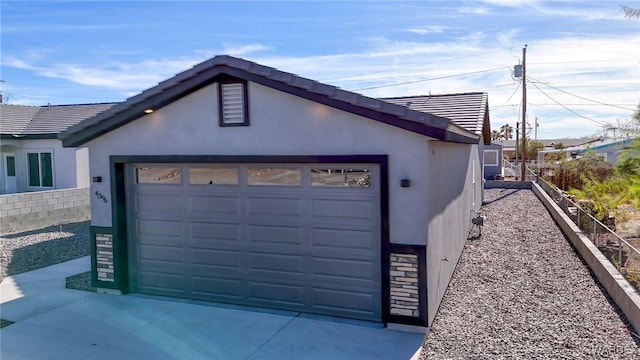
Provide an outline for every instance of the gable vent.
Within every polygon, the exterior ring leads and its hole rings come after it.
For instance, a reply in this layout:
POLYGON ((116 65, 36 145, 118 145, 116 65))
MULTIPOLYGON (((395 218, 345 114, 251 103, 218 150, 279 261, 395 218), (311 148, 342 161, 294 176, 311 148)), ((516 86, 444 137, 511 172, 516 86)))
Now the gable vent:
POLYGON ((221 84, 222 115, 222 124, 246 124, 245 114, 244 93, 244 83, 228 83, 226 84, 221 84))

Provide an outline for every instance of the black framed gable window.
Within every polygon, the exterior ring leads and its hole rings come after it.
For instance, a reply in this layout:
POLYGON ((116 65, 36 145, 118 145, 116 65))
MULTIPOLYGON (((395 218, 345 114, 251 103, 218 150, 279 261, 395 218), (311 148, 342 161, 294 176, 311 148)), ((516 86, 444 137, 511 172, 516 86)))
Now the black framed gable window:
POLYGON ((248 97, 247 82, 242 80, 227 80, 218 83, 219 113, 219 122, 220 126, 249 126, 248 105, 248 97))

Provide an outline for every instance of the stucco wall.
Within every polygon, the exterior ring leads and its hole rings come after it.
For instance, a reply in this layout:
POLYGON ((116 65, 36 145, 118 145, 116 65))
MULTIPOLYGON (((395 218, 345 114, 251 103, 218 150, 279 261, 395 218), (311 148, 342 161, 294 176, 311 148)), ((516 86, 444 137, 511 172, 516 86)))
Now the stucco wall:
MULTIPOLYGON (((7 141, 3 140, 2 153, 13 153, 15 156, 17 192, 41 191, 55 189, 69 189, 79 187, 88 187, 88 157, 86 149, 72 148, 63 148, 60 140, 54 139, 42 139, 40 140, 17 140, 7 141), (27 152, 51 152, 54 172, 54 188, 28 187, 28 171, 27 152)), ((4 165, 3 163, 2 184, 4 190, 4 165)))
POLYGON ((89 220, 90 216, 89 205, 89 188, 82 189, 69 189, 0 195, 0 233, 4 233, 37 229, 49 226, 89 220))
POLYGON ((89 143, 90 165, 91 176, 101 176, 104 182, 91 184, 91 193, 99 192, 107 196, 108 203, 101 201, 92 201, 92 226, 112 226, 109 155, 337 155, 360 154, 389 154, 390 242, 424 245, 427 237, 426 226, 428 222, 426 206, 430 156, 429 138, 286 94, 251 82, 249 89, 250 115, 251 126, 219 128, 216 86, 206 87, 146 116, 121 127, 89 143), (400 179, 411 179, 411 188, 401 188, 400 179))
POLYGON ((427 206, 430 221, 428 223, 427 268, 428 323, 431 324, 457 264, 471 227, 471 218, 475 215, 474 211, 481 207, 483 182, 481 169, 479 169, 478 150, 478 145, 463 145, 439 142, 432 142, 431 147, 429 172, 429 192, 427 206), (462 165, 467 164, 469 166, 454 166, 454 164, 462 165))

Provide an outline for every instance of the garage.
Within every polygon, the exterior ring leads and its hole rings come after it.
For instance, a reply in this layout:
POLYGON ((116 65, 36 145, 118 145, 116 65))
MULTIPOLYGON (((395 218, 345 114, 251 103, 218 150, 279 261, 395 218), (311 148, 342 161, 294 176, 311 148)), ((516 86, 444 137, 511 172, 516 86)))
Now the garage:
POLYGON ((376 99, 239 58, 222 54, 197 65, 66 130, 60 137, 65 147, 86 147, 89 151, 91 209, 92 283, 99 291, 118 294, 139 293, 389 323, 428 326, 434 318, 468 236, 471 220, 482 201, 482 139, 487 146, 490 136, 487 95, 475 93, 376 99))
POLYGON ((381 321, 381 233, 380 168, 377 164, 284 163, 206 163, 133 163, 126 166, 126 181, 129 277, 130 289, 134 292, 297 311, 375 321, 381 321))

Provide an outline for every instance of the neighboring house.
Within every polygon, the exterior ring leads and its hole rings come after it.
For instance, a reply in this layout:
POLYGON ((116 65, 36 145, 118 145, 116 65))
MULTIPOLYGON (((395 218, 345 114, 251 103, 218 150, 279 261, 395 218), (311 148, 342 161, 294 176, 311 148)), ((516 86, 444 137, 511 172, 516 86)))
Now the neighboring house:
POLYGON ((554 164, 554 160, 551 165, 545 159, 545 155, 563 153, 563 158, 568 160, 588 157, 592 159, 606 161, 613 165, 615 165, 622 151, 631 145, 633 139, 596 139, 596 140, 587 144, 583 145, 567 147, 562 149, 545 150, 538 152, 538 162, 540 167, 547 167, 554 164))
MULTIPOLYGON (((567 139, 539 139, 533 140, 543 144, 543 151, 556 149, 559 147, 565 148, 572 147, 576 147, 583 146, 600 141, 600 138, 571 138, 567 139)), ((504 157, 511 161, 511 160, 515 160, 516 154, 516 141, 517 140, 513 139, 503 141, 503 151, 504 157)), ((518 160, 520 160, 520 154, 518 154, 518 160)), ((517 141, 521 143, 521 140, 517 141)))
POLYGON ((3 162, 0 171, 0 194, 72 188, 89 186, 88 155, 87 149, 71 148, 63 148, 61 141, 56 138, 58 134, 67 128, 110 108, 113 104, 64 105, 58 106, 29 106, 0 104, 0 154, 3 162))
POLYGON ((498 141, 492 141, 490 145, 485 146, 483 152, 483 158, 484 180, 495 180, 504 178, 503 159, 503 144, 498 141))
MULTIPOLYGON (((123 293, 133 292, 289 310, 381 322, 427 325, 432 321, 457 263, 483 195, 479 148, 482 137, 455 124, 447 118, 374 99, 234 57, 218 55, 60 134, 64 146, 89 148, 92 203, 92 284, 101 289, 123 293)), ((479 102, 477 112, 486 111, 486 102, 479 102)))

